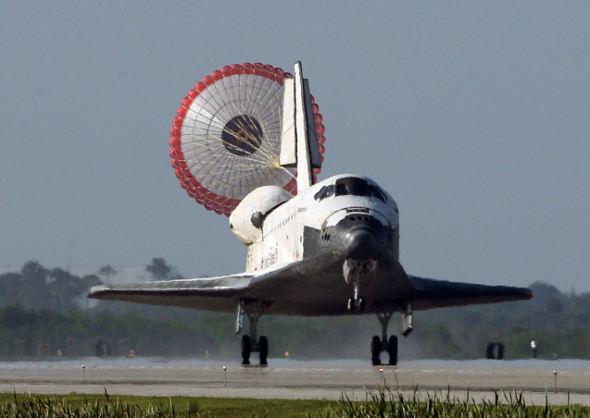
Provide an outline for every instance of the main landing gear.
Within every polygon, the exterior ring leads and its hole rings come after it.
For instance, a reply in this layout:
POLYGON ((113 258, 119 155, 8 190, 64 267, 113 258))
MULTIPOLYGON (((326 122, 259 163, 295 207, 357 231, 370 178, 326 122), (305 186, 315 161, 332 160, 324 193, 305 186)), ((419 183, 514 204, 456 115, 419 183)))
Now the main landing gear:
MULTIPOLYGON (((393 314, 392 312, 377 313, 377 317, 381 325, 381 329, 382 333, 381 337, 377 336, 373 336, 371 343, 371 358, 373 366, 381 365, 381 353, 386 351, 389 357, 388 365, 397 365, 398 361, 398 338, 394 335, 388 336, 387 328, 390 320, 393 314)), ((405 311, 402 315, 402 334, 405 338, 413 331, 412 318, 412 311, 411 306, 408 302, 405 311)))
POLYGON ((380 313, 376 315, 381 325, 382 333, 381 339, 379 336, 373 336, 371 343, 371 359, 374 366, 382 364, 381 359, 381 353, 385 351, 388 353, 389 359, 388 365, 397 365, 398 359, 398 341, 397 336, 393 335, 388 338, 387 335, 387 327, 392 315, 391 311, 386 313, 380 313))
POLYGON ((246 366, 251 364, 250 361, 251 353, 255 352, 259 352, 259 366, 268 366, 269 343, 267 336, 261 336, 257 341, 257 323, 264 310, 269 304, 259 301, 250 301, 246 303, 242 300, 238 306, 236 322, 236 335, 242 327, 244 315, 248 316, 249 324, 249 335, 242 335, 241 347, 242 365, 246 366))

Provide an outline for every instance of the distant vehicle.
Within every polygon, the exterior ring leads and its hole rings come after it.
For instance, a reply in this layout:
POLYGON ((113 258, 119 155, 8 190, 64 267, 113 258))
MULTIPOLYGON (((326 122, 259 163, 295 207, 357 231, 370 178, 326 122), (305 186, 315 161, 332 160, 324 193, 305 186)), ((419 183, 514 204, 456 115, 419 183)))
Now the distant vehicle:
POLYGON ((345 173, 315 183, 314 168, 318 173, 323 156, 323 127, 317 106, 310 94, 307 80, 302 77, 301 63, 296 63, 293 77, 273 67, 254 64, 231 66, 215 72, 195 87, 183 102, 172 127, 171 156, 178 176, 188 193, 209 209, 229 215, 230 229, 247 247, 246 271, 235 275, 120 285, 101 285, 92 288, 88 297, 219 311, 236 312, 236 334, 242 329, 244 316, 248 316, 250 329, 242 339, 242 364, 250 364, 251 352, 259 352, 260 364, 267 365, 268 339, 264 336, 257 338, 257 322, 261 315, 331 315, 376 314, 381 324, 382 335, 373 337, 371 344, 372 363, 379 366, 383 350, 389 354, 389 365, 398 364, 398 343, 396 335, 388 336, 388 323, 394 312, 401 312, 402 335, 406 336, 413 330, 413 311, 444 307, 518 300, 532 298, 531 290, 524 288, 460 283, 417 277, 406 273, 399 261, 399 211, 395 200, 372 179, 345 173))

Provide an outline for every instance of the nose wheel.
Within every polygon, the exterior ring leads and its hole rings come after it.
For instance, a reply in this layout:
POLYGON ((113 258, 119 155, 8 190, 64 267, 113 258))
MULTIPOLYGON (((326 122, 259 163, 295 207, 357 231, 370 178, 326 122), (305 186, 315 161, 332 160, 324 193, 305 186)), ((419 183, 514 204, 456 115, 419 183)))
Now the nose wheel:
POLYGON ((353 297, 347 300, 347 308, 348 312, 353 313, 360 313, 364 312, 365 306, 365 302, 363 298, 359 294, 360 280, 357 278, 353 283, 353 297))

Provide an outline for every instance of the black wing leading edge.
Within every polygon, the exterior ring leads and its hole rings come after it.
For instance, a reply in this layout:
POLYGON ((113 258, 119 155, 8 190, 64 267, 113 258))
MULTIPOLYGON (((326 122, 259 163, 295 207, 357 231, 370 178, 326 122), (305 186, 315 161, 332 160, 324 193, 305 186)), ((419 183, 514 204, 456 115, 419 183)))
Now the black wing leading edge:
POLYGON ((115 285, 101 285, 92 287, 87 297, 96 299, 125 301, 148 304, 173 306, 220 311, 230 311, 234 310, 237 302, 250 284, 254 276, 246 274, 237 274, 235 275, 164 281, 115 285))
POLYGON ((503 286, 494 286, 456 282, 419 277, 407 275, 413 287, 412 296, 412 307, 417 310, 421 310, 444 307, 460 306, 474 304, 482 304, 532 299, 532 293, 530 289, 517 287, 503 286))

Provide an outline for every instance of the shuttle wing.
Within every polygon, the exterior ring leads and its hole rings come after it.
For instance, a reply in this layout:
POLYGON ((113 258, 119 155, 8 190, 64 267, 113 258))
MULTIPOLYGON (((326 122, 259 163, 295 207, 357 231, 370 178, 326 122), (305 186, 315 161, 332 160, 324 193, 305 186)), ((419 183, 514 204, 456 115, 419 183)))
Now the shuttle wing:
POLYGON ((92 287, 87 297, 104 300, 114 300, 159 305, 164 305, 220 311, 232 311, 235 307, 236 301, 250 284, 254 276, 247 274, 238 274, 234 275, 175 280, 113 285, 100 285, 92 287))
POLYGON ((408 275, 408 277, 413 287, 411 300, 413 309, 421 310, 444 307, 459 306, 474 304, 481 304, 531 299, 533 294, 530 289, 517 287, 501 286, 495 286, 457 282, 424 278, 408 275))
MULTIPOLYGON (((300 261, 269 271, 221 276, 115 285, 101 285, 92 287, 88 296, 90 298, 182 307, 216 311, 234 312, 241 300, 264 300, 272 303, 267 312, 276 314, 327 315, 340 315, 348 313, 344 302, 349 295, 351 289, 344 282, 340 274, 323 276, 324 280, 318 281, 312 269, 317 265, 317 260, 312 259, 300 261)), ((408 275, 409 288, 400 289, 395 280, 385 278, 367 283, 364 288, 370 297, 402 306, 404 301, 409 301, 414 310, 423 310, 435 308, 531 299, 532 295, 530 289, 504 286, 493 286, 446 281, 408 275)))
POLYGON ((272 300, 276 293, 277 283, 283 285, 290 282, 296 273, 297 268, 304 262, 296 262, 275 270, 257 273, 244 273, 222 276, 126 284, 111 285, 107 284, 92 287, 87 297, 95 299, 124 301, 158 305, 164 305, 216 311, 233 312, 241 299, 253 299, 272 300))

